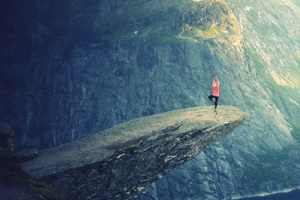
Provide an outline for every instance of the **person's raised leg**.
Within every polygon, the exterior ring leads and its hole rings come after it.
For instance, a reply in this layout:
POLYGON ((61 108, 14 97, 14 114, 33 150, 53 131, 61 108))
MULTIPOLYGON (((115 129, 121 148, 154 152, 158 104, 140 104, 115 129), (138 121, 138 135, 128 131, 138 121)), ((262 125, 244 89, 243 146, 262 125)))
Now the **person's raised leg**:
POLYGON ((208 96, 209 100, 214 104, 214 102, 213 98, 216 98, 212 95, 208 96))

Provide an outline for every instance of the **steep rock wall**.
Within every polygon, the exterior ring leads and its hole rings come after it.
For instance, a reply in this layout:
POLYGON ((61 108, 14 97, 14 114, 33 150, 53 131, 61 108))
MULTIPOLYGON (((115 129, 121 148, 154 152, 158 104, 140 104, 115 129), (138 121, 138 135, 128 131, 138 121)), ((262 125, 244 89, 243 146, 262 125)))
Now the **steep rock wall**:
MULTIPOLYGON (((298 40, 295 29, 299 24, 294 16, 299 16, 299 7, 293 5, 291 1, 270 1, 266 2, 229 0, 230 5, 237 17, 242 36, 241 45, 245 51, 224 51, 218 54, 218 58, 227 58, 222 61, 229 65, 229 72, 234 73, 233 77, 226 72, 221 86, 228 85, 231 89, 221 93, 221 100, 227 103, 232 103, 238 107, 246 109, 250 116, 245 124, 237 129, 232 136, 227 138, 203 151, 197 158, 185 164, 152 185, 153 189, 141 199, 167 199, 171 196, 175 199, 189 198, 212 199, 219 199, 257 195, 261 193, 269 193, 299 187, 299 182, 296 177, 299 168, 295 162, 295 158, 299 158, 299 146, 296 140, 300 130, 284 121, 290 117, 294 120, 300 118, 298 109, 299 97, 298 73, 296 69, 299 64, 297 56, 298 40), (244 133, 242 138, 235 134, 244 133), (275 85, 270 79, 275 79, 275 85), (240 72, 241 68, 248 69, 240 72), (240 62, 236 61, 239 57, 240 62)), ((224 46, 219 46, 219 49, 224 49, 224 46)), ((217 69, 221 71, 224 66, 217 69)))
MULTIPOLYGON (((16 133, 16 151, 23 146, 43 148, 52 147, 84 137, 91 133, 105 129, 119 123, 138 117, 145 116, 170 110, 204 104, 210 89, 208 83, 215 73, 214 65, 221 64, 214 55, 213 44, 209 41, 193 42, 188 34, 189 28, 180 33, 182 26, 190 27, 195 24, 205 28, 214 27, 216 23, 222 24, 227 17, 227 10, 217 1, 200 4, 201 12, 187 11, 176 6, 181 5, 182 1, 165 1, 158 5, 155 1, 142 1, 138 4, 127 1, 80 1, 74 2, 68 1, 62 2, 54 1, 50 3, 37 1, 30 5, 21 1, 12 2, 4 0, 3 7, 7 12, 3 13, 3 19, 4 27, 1 31, 2 41, 7 47, 1 49, 3 73, 1 75, 1 86, 3 95, 1 97, 1 120, 9 122, 13 126, 16 133), (149 2, 155 14, 147 13, 141 16, 138 12, 145 11, 150 7, 149 2), (112 13, 118 15, 125 20, 124 24, 118 22, 112 13), (19 13, 20 20, 16 19, 14 13, 19 13), (141 25, 139 27, 131 26, 133 22, 141 25), (133 8, 139 8, 142 11, 134 12, 133 8), (172 13, 172 16, 164 16, 165 13, 172 13), (134 34, 135 29, 139 30, 138 35, 134 34), (176 34, 184 39, 178 40, 176 34), (167 22, 163 24, 157 24, 161 21, 167 22), (155 28, 165 30, 159 32, 155 28), (127 31, 119 33, 123 29, 127 31), (168 41, 169 35, 172 40, 168 41)), ((189 5, 199 5, 194 3, 189 5)))
MULTIPOLYGON (((42 148, 52 147, 75 140, 134 118, 197 105, 206 105, 212 78, 217 74, 221 82, 221 91, 220 104, 230 104, 250 113, 248 120, 230 136, 201 153, 199 158, 188 163, 153 185, 156 189, 150 191, 150 198, 167 199, 171 196, 180 198, 182 193, 186 197, 221 198, 230 196, 251 194, 262 191, 268 192, 297 185, 299 179, 293 178, 298 169, 294 164, 292 158, 297 158, 297 149, 280 158, 280 176, 293 182, 283 186, 281 180, 269 174, 265 179, 250 179, 252 170, 261 162, 275 170, 279 168, 265 158, 271 153, 278 160, 276 153, 295 143, 291 133, 291 126, 286 121, 282 112, 273 102, 265 86, 261 82, 254 55, 245 50, 244 40, 229 9, 225 6, 224 1, 203 1, 200 7, 190 5, 191 12, 184 11, 186 4, 165 9, 170 4, 177 5, 183 1, 138 1, 101 1, 101 7, 98 1, 58 1, 44 2, 36 1, 32 4, 22 1, 12 1, 5 0, 3 4, 1 36, 1 77, 0 82, 1 102, 1 121, 9 122, 16 133, 16 150, 23 145, 42 148), (117 23, 116 19, 128 19, 123 27, 117 23), (150 16, 146 9, 153 11, 162 7, 154 16, 150 16), (203 171, 193 172, 203 165, 203 171), (172 23, 156 24, 162 20, 172 23), (208 17, 201 21, 203 15, 208 17), (169 13, 178 16, 173 18, 169 13), (200 22, 199 27, 193 24, 200 22)), ((247 33, 247 41, 258 42, 256 38, 247 33)), ((259 177, 267 171, 260 171, 253 177, 259 177)))

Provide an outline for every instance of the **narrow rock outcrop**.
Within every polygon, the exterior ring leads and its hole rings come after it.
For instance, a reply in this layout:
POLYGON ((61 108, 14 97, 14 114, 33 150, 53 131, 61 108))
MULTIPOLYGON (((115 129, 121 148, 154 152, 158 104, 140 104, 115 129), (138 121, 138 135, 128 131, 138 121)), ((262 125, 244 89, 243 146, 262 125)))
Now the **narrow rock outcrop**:
POLYGON ((45 181, 64 194, 69 199, 133 199, 146 192, 150 184, 161 177, 169 171, 196 156, 202 149, 219 140, 234 129, 246 118, 247 114, 232 106, 219 106, 218 112, 214 112, 211 107, 196 107, 178 110, 136 119, 123 123, 101 132, 93 134, 86 138, 50 149, 41 151, 36 159, 23 163, 23 168, 35 178, 45 181))

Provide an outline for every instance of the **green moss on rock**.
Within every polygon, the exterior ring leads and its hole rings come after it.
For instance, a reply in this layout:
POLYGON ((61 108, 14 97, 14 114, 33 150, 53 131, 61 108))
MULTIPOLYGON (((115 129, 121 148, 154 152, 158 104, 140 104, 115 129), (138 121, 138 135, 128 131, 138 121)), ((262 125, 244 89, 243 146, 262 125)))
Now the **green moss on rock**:
POLYGON ((42 181, 33 180, 28 173, 24 171, 22 167, 20 165, 20 157, 12 152, 1 150, 0 153, 0 182, 9 187, 13 187, 20 188, 26 187, 29 192, 41 197, 41 199, 52 200, 64 200, 65 198, 64 196, 45 183, 41 182, 42 181))
POLYGON ((102 1, 99 6, 98 17, 95 23, 95 30, 99 33, 99 37, 113 39, 132 39, 154 45, 162 45, 177 42, 181 39, 186 39, 191 40, 191 38, 198 40, 217 37, 218 35, 230 30, 233 31, 236 23, 232 17, 226 3, 223 1, 206 0, 202 1, 184 0, 164 1, 157 1, 135 0, 121 3, 114 3, 110 1, 102 1))

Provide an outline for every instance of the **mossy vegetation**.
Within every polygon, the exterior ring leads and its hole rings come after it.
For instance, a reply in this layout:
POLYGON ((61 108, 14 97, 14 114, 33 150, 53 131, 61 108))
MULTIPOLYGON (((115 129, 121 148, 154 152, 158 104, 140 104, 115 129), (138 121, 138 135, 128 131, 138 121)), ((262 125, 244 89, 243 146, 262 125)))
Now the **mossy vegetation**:
POLYGON ((258 155, 255 159, 249 156, 245 156, 250 164, 246 169, 242 178, 243 182, 248 184, 252 188, 256 190, 260 190, 264 183, 272 180, 282 184, 283 187, 290 187, 294 184, 291 181, 293 175, 293 179, 299 179, 300 175, 296 174, 289 174, 284 168, 287 162, 292 159, 289 153, 293 149, 298 147, 291 147, 285 149, 281 151, 271 151, 264 154, 258 155))
MULTIPOLYGON (((289 85, 283 85, 277 84, 273 78, 268 73, 267 68, 268 64, 264 62, 260 55, 248 48, 247 53, 249 54, 257 72, 255 78, 266 90, 269 94, 271 98, 273 103, 275 103, 276 107, 283 113, 286 120, 293 128, 291 133, 295 140, 297 140, 300 144, 300 125, 298 115, 299 111, 300 99, 300 94, 293 86, 289 85)), ((300 73, 300 69, 291 66, 289 69, 292 71, 291 76, 298 76, 300 73)), ((292 82, 297 86, 299 81, 292 82)), ((297 52, 294 56, 295 60, 297 60, 297 52)), ((299 55, 299 63, 300 61, 300 53, 299 55)))
POLYGON ((29 181, 30 187, 30 188, 38 194, 42 196, 44 199, 53 200, 63 200, 65 199, 61 194, 56 191, 51 187, 45 183, 43 182, 38 181, 30 179, 29 181))
POLYGON ((286 86, 282 86, 274 84, 268 86, 272 94, 272 97, 271 95, 273 101, 280 110, 285 114, 285 118, 286 120, 292 127, 293 128, 291 133, 294 139, 300 144, 300 125, 298 116, 300 101, 300 93, 295 91, 292 87, 286 86))
POLYGON ((156 139, 157 140, 163 140, 171 136, 169 135, 171 134, 163 134, 159 135, 156 139))
POLYGON ((208 0, 198 1, 188 0, 158 1, 135 0, 121 4, 113 3, 107 0, 101 2, 99 6, 98 17, 95 24, 95 30, 99 33, 99 37, 113 39, 132 39, 144 42, 145 43, 155 45, 164 45, 177 42, 183 39, 186 40, 200 40, 213 38, 227 31, 233 33, 238 30, 234 18, 230 13, 228 8, 224 1, 216 1, 208 0), (105 8, 110 10, 102 10, 105 8))
MULTIPOLYGON (((265 184, 273 181, 285 188, 291 187, 299 180, 300 175, 296 174, 285 168, 287 166, 292 166, 295 164, 292 162, 295 158, 290 155, 293 151, 299 151, 300 137, 299 111, 300 99, 300 94, 293 86, 297 86, 300 78, 295 78, 300 74, 299 67, 294 67, 295 63, 291 64, 286 70, 284 75, 289 75, 285 81, 288 81, 288 85, 280 84, 270 75, 269 70, 270 66, 257 51, 255 47, 248 46, 246 50, 255 68, 256 73, 253 76, 261 85, 269 95, 272 103, 274 103, 281 113, 283 113, 286 120, 292 127, 291 135, 298 143, 294 146, 290 146, 280 151, 271 151, 261 155, 255 155, 258 157, 254 157, 243 155, 244 159, 248 161, 248 165, 245 169, 242 181, 248 185, 254 190, 259 190, 264 189, 265 184)), ((272 26, 267 26, 257 23, 252 23, 259 32, 262 37, 267 36, 270 30, 275 31, 278 29, 272 26)), ((297 53, 294 53, 292 57, 299 65, 300 58, 297 53)), ((251 16, 252 20, 256 20, 258 16, 251 16)), ((250 12, 247 14, 251 15, 253 13, 250 12)))
POLYGON ((8 151, 0 150, 0 181, 4 184, 9 187, 24 187, 28 189, 28 191, 30 191, 35 194, 43 197, 43 199, 50 200, 65 200, 65 197, 61 194, 56 191, 51 187, 45 183, 32 179, 29 174, 24 171, 20 165, 20 160, 19 156, 13 153, 8 151))
POLYGON ((117 152, 124 153, 131 153, 138 149, 138 147, 134 145, 130 146, 127 146, 123 148, 117 150, 117 152))
POLYGON ((294 65, 291 64, 290 66, 291 67, 290 75, 290 79, 293 84, 294 82, 294 86, 299 87, 300 85, 300 67, 299 69, 300 61, 300 51, 296 52, 291 55, 291 58, 296 62, 296 66, 294 63, 294 65), (296 67, 293 67, 291 66, 295 66, 296 67))

